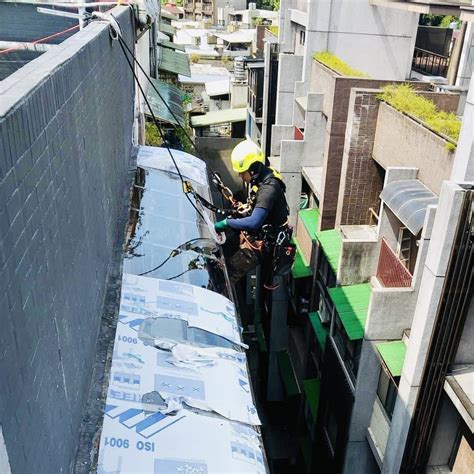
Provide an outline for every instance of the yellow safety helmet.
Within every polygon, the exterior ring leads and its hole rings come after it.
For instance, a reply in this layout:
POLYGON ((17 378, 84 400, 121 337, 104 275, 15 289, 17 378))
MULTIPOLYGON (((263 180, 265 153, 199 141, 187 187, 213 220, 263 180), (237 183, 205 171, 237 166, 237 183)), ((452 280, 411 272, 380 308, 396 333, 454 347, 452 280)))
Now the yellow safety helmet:
POLYGON ((232 167, 235 172, 242 173, 248 170, 253 163, 258 162, 264 163, 264 156, 261 149, 251 140, 247 139, 238 144, 233 150, 231 156, 232 167))

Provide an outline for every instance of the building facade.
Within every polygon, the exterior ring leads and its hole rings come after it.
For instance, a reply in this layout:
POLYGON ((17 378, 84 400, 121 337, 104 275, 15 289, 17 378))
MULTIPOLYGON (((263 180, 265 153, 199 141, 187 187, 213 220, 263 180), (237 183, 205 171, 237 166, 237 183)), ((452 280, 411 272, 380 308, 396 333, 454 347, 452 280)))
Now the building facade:
MULTIPOLYGON (((440 6, 428 3, 418 10, 409 2, 325 2, 281 1, 278 42, 266 41, 260 134, 247 125, 247 135, 260 143, 270 164, 284 175, 298 255, 287 283, 288 291, 256 298, 273 300, 260 305, 256 330, 261 339, 268 403, 279 405, 288 415, 287 427, 297 442, 285 455, 288 465, 311 472, 378 473, 411 472, 461 472, 473 463, 473 353, 465 349, 474 343, 472 307, 472 193, 473 187, 472 66, 468 59, 472 55, 471 18, 459 5, 440 6), (420 13, 457 14, 465 23, 457 74, 443 90, 433 80, 410 81, 420 13), (407 84, 440 111, 462 117, 462 128, 456 141, 396 109, 380 96, 386 85, 407 84), (350 71, 342 72, 320 52, 350 64, 350 71), (277 80, 272 82, 271 58, 277 58, 277 80)), ((247 105, 253 113, 253 99, 247 105)))

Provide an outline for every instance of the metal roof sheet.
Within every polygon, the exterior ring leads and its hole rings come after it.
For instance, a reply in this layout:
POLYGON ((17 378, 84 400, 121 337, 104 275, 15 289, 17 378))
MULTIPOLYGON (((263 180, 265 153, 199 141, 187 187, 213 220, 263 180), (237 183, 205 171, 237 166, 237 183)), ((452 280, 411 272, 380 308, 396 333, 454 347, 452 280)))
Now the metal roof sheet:
POLYGON ((159 25, 159 29, 160 31, 169 35, 174 35, 176 32, 176 28, 175 28, 168 23, 164 21, 161 21, 159 25))
MULTIPOLYGON (((144 167, 166 172, 177 173, 176 169, 167 149, 162 147, 140 146, 137 158, 137 166, 144 167)), ((182 175, 194 181, 203 186, 208 186, 209 182, 207 176, 206 166, 205 162, 195 156, 180 150, 171 150, 175 159, 178 163, 182 175)))
POLYGON ((226 79, 208 82, 205 83, 206 92, 210 97, 228 94, 230 93, 230 79, 228 76, 226 79))
POLYGON ((185 48, 184 45, 177 44, 171 41, 163 40, 160 43, 161 46, 167 48, 180 51, 185 52, 185 48))
POLYGON ((210 112, 203 115, 195 116, 191 118, 191 126, 195 128, 224 123, 230 123, 242 121, 245 121, 247 116, 247 108, 237 108, 233 109, 228 109, 210 112))
POLYGON ((386 185, 382 191, 380 197, 392 211, 409 230, 412 234, 417 235, 423 227, 426 212, 428 205, 435 205, 439 202, 437 196, 418 180, 414 179, 404 180, 394 181, 386 185))
POLYGON ((322 249, 327 259, 330 266, 335 274, 337 274, 342 244, 342 237, 339 230, 333 229, 317 232, 316 233, 316 237, 319 242, 322 249))
POLYGON ((376 347, 382 359, 393 377, 397 377, 401 375, 403 367, 406 351, 406 344, 401 340, 393 341, 377 343, 376 347))
MULTIPOLYGON (((154 115, 159 119, 165 122, 176 124, 180 123, 184 125, 184 115, 182 103, 185 95, 180 89, 173 85, 151 78, 151 82, 156 88, 161 96, 161 98, 153 87, 149 86, 147 90, 147 98, 151 106, 154 115), (168 106, 172 110, 172 114, 168 109, 168 106)), ((147 115, 151 115, 150 111, 146 107, 145 111, 147 115)))
POLYGON ((370 300, 371 290, 370 284, 359 284, 357 285, 345 286, 328 289, 329 295, 334 305, 350 340, 354 340, 361 339, 364 334, 365 324, 370 300))
POLYGON ((219 38, 229 43, 249 43, 253 41, 256 37, 256 29, 242 29, 236 32, 228 33, 215 33, 214 35, 219 38))
POLYGON ((189 61, 187 54, 176 51, 165 47, 160 48, 159 69, 189 77, 191 76, 189 61))
POLYGON ((215 473, 232 472, 246 474, 263 474, 267 472, 261 439, 254 428, 219 417, 206 416, 187 410, 182 410, 176 414, 148 411, 145 404, 123 400, 108 400, 105 407, 105 413, 102 431, 97 472, 129 474, 144 473, 165 473, 178 472, 215 473))

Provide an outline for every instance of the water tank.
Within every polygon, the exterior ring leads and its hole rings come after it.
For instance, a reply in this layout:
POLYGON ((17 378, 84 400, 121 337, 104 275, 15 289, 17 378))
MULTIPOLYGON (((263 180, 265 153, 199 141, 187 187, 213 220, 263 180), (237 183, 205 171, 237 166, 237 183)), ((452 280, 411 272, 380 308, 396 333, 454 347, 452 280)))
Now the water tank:
POLYGON ((234 76, 236 81, 241 82, 245 82, 246 80, 245 62, 245 58, 241 56, 234 58, 234 76))

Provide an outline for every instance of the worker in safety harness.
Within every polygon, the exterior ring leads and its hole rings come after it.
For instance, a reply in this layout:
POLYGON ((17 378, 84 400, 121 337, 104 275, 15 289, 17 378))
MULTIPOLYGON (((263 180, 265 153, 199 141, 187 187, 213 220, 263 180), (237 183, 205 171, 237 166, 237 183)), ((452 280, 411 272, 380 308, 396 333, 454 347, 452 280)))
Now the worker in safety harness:
POLYGON ((232 166, 246 184, 248 191, 247 203, 238 203, 236 207, 239 211, 239 218, 227 218, 216 223, 214 228, 220 232, 228 228, 241 232, 240 237, 240 250, 229 259, 231 279, 234 283, 260 263, 262 267, 265 286, 272 287, 273 276, 282 276, 289 272, 294 259, 295 249, 291 241, 292 228, 288 224, 289 211, 285 196, 286 188, 281 176, 277 171, 270 167, 265 166, 263 153, 257 145, 249 139, 237 144, 231 155, 232 166))

